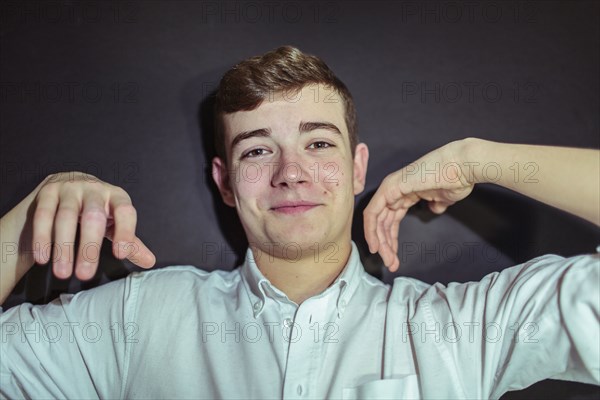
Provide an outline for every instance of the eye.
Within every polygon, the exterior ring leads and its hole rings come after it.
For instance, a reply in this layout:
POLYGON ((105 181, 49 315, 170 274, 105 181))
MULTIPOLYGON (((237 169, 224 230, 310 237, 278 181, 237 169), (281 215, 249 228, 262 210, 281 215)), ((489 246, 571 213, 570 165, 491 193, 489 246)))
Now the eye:
POLYGON ((243 153, 241 157, 242 159, 246 158, 250 158, 259 157, 266 154, 267 152, 267 150, 263 148, 256 148, 243 153))
POLYGON ((334 147, 335 146, 327 142, 322 141, 318 141, 309 145, 308 148, 313 149, 325 149, 330 147, 334 147))

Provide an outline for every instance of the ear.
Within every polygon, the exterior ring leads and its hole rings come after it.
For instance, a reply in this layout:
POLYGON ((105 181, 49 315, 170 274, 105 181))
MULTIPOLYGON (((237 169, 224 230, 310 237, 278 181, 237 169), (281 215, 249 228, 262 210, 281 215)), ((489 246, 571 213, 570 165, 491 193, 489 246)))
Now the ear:
POLYGON ((218 188, 225 204, 231 207, 235 207, 235 198, 232 190, 230 186, 230 181, 227 168, 226 162, 219 157, 215 157, 212 161, 212 177, 218 188))
POLYGON ((364 189, 365 185, 369 153, 367 145, 364 143, 359 143, 356 147, 355 151, 353 171, 353 179, 354 195, 360 194, 364 189))

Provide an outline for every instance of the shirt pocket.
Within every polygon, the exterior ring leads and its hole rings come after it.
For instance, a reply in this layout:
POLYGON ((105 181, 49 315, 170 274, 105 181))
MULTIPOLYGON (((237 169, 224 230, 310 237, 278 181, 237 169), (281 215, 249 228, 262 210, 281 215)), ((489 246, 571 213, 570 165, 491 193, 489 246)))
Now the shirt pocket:
POLYGON ((399 378, 378 380, 365 383, 356 387, 343 389, 343 399, 351 400, 360 399, 420 399, 420 394, 418 378, 417 374, 410 374, 399 378))

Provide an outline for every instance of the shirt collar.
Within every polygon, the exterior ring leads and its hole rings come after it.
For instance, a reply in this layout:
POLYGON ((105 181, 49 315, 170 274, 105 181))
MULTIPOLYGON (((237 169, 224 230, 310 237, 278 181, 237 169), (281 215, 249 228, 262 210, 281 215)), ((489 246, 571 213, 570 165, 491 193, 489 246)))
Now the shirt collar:
MULTIPOLYGON (((261 314, 265 304, 268 299, 278 302, 290 302, 286 295, 272 284, 262 273, 256 264, 252 250, 248 247, 245 259, 240 271, 242 279, 247 288, 253 308, 254 317, 256 318, 261 314)), ((355 291, 359 283, 362 274, 366 274, 362 265, 357 247, 353 241, 350 257, 341 273, 332 284, 320 294, 313 297, 321 297, 332 291, 336 291, 337 296, 336 305, 338 316, 341 318, 355 291)))

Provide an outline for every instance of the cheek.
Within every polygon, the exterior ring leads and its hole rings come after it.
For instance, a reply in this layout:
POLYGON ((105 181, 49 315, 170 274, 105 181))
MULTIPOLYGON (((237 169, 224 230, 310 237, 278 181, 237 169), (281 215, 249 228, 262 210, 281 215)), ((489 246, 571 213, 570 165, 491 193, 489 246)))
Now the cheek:
POLYGON ((319 181, 322 185, 325 192, 340 192, 346 190, 352 192, 352 172, 348 167, 344 161, 338 161, 334 162, 328 162, 323 164, 319 170, 319 181))
POLYGON ((332 184, 339 186, 340 182, 344 182, 344 170, 343 165, 339 162, 328 162, 323 167, 323 172, 324 182, 332 184))
POLYGON ((235 182, 233 182, 234 192, 236 197, 236 201, 238 204, 245 203, 254 203, 260 201, 261 196, 270 184, 269 173, 268 169, 255 163, 246 163, 236 168, 235 178, 235 182))

